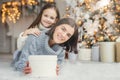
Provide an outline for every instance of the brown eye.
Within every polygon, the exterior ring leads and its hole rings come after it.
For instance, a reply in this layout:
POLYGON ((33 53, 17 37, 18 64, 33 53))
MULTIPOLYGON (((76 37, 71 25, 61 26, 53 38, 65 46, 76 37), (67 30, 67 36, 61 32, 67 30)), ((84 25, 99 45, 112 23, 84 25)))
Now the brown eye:
POLYGON ((54 17, 50 17, 50 19, 54 20, 55 18, 54 17))
POLYGON ((71 34, 67 34, 67 35, 70 39, 71 35, 71 34))
POLYGON ((48 15, 43 15, 46 17, 48 17, 48 15))

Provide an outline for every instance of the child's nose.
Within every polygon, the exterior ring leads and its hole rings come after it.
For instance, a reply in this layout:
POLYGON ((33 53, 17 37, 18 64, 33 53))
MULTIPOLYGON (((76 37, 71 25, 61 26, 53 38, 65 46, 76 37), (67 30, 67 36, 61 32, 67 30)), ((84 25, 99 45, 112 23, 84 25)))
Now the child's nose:
POLYGON ((51 21, 51 18, 49 17, 46 19, 49 21, 51 21))

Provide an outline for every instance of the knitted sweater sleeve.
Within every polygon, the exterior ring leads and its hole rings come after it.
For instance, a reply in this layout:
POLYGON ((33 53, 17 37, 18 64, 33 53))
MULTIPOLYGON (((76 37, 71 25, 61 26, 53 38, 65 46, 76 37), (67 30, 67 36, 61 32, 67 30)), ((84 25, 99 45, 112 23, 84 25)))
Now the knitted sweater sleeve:
POLYGON ((58 56, 56 57, 58 57, 57 64, 60 65, 61 65, 64 59, 65 55, 65 50, 62 50, 58 56))
POLYGON ((14 66, 16 70, 21 71, 23 71, 24 67, 25 69, 26 63, 28 60, 28 56, 30 55, 34 55, 35 54, 37 49, 36 46, 36 42, 35 38, 36 40, 35 36, 31 35, 30 35, 26 41, 24 46, 23 47, 22 52, 19 59, 15 64, 15 66, 14 66))
POLYGON ((29 36, 21 36, 23 35, 23 31, 22 34, 21 32, 17 40, 17 49, 20 50, 22 49, 24 45, 26 40, 28 37, 29 36))

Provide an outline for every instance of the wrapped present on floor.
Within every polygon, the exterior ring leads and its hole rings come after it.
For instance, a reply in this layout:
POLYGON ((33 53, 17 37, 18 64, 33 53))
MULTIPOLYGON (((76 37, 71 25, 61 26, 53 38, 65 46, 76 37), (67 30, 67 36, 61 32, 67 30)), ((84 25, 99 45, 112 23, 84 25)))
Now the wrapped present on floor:
POLYGON ((92 61, 99 61, 100 56, 99 55, 99 46, 93 46, 92 49, 92 55, 91 53, 92 57, 91 55, 92 61))
POLYGON ((81 61, 91 61, 91 49, 89 48, 90 49, 86 48, 80 48, 78 51, 78 59, 81 61))
POLYGON ((114 62, 115 60, 115 42, 100 42, 100 60, 103 62, 114 62))

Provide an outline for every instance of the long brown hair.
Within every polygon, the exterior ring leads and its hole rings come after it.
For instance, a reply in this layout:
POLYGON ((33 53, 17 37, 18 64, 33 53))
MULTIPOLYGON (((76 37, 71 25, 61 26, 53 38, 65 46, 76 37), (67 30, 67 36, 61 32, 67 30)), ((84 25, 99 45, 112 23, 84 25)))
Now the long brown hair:
POLYGON ((42 7, 40 12, 34 21, 28 28, 29 30, 29 28, 33 28, 41 22, 41 18, 44 10, 52 8, 54 8, 55 12, 56 10, 57 15, 56 19, 59 20, 60 19, 60 15, 58 10, 55 4, 51 3, 48 3, 42 7))
POLYGON ((65 48, 67 52, 68 50, 69 52, 74 51, 74 53, 77 53, 77 48, 78 34, 78 28, 75 22, 72 18, 64 18, 60 20, 54 25, 53 24, 51 28, 47 33, 47 35, 51 37, 49 38, 53 38, 53 35, 56 28, 57 27, 62 24, 67 24, 74 28, 75 32, 74 33, 69 40, 61 44, 60 45, 67 48, 65 48))

